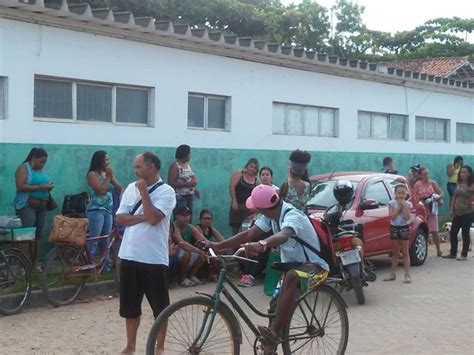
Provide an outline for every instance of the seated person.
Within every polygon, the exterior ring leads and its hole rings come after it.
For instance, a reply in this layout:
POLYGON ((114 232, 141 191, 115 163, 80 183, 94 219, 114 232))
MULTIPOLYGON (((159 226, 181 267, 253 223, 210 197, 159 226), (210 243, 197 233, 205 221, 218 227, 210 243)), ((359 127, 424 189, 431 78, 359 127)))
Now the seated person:
POLYGON ((246 254, 251 256, 267 252, 268 248, 279 246, 282 263, 294 263, 289 270, 284 273, 282 285, 277 296, 278 300, 276 306, 275 318, 270 327, 258 326, 261 341, 265 353, 275 351, 281 333, 288 320, 289 310, 293 308, 295 303, 295 296, 299 292, 302 296, 315 288, 327 278, 329 267, 326 261, 313 251, 321 251, 319 239, 308 217, 302 212, 290 204, 282 200, 277 192, 270 186, 260 185, 254 188, 246 203, 248 209, 256 208, 258 212, 262 214, 251 228, 232 237, 222 242, 205 242, 206 246, 215 249, 223 249, 244 246, 246 254), (271 236, 256 242, 251 241, 268 231, 273 231, 271 236))
POLYGON ((180 275, 180 262, 178 256, 179 247, 173 240, 172 236, 175 232, 175 228, 173 223, 170 224, 169 248, 169 260, 168 273, 169 283, 170 287, 177 283, 178 283, 178 278, 180 275))
POLYGON ((175 232, 172 235, 172 239, 179 246, 178 257, 180 261, 181 272, 180 285, 186 287, 204 284, 196 276, 196 274, 199 270, 207 261, 207 257, 204 252, 193 245, 195 241, 205 241, 206 239, 198 229, 189 223, 191 214, 188 207, 184 206, 175 210, 176 220, 174 224, 175 228, 175 232))
MULTIPOLYGON (((220 242, 225 240, 221 233, 212 225, 213 215, 211 211, 207 209, 203 209, 200 213, 200 222, 196 226, 207 240, 215 242, 220 242)), ((217 276, 219 271, 221 267, 221 263, 216 259, 210 259, 211 268, 210 273, 209 280, 214 282, 217 281, 217 276)), ((230 249, 229 251, 225 251, 226 253, 230 253, 230 249)))

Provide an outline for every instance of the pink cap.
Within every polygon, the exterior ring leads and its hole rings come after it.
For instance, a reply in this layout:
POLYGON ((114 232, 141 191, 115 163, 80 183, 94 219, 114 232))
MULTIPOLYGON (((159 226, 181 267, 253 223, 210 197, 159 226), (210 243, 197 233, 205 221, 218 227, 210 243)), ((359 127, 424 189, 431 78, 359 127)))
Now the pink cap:
POLYGON ((279 199, 279 195, 273 187, 266 185, 261 184, 257 186, 253 189, 250 197, 246 201, 246 207, 249 209, 255 209, 253 208, 262 209, 266 209, 270 208, 274 206, 278 203, 279 199))

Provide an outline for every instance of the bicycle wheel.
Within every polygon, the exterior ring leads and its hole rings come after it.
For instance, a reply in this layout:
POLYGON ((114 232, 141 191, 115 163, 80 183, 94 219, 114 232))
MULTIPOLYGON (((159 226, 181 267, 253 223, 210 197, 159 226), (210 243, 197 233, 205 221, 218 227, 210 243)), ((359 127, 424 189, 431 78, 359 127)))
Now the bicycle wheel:
POLYGON ((49 302, 57 307, 69 304, 75 301, 83 289, 87 275, 87 271, 79 269, 86 264, 85 259, 81 251, 77 247, 70 245, 58 245, 50 251, 47 257, 41 277, 42 282, 43 292, 49 302))
POLYGON ((6 315, 12 315, 18 313, 28 300, 29 296, 31 292, 32 284, 31 274, 29 264, 24 256, 19 251, 11 250, 6 250, 2 252, 0 250, 0 313, 6 315))
POLYGON ((164 348, 165 354, 229 354, 236 355, 240 354, 240 327, 238 321, 230 310, 226 307, 220 305, 217 310, 208 338, 199 350, 194 343, 199 335, 201 328, 205 327, 204 321, 210 321, 208 316, 212 310, 213 306, 213 301, 207 297, 197 296, 181 300, 169 306, 158 316, 153 325, 148 336, 146 351, 146 355, 151 355, 155 354, 155 349, 156 339, 159 331, 163 326, 167 327, 164 348))
POLYGON ((293 311, 285 328, 282 345, 284 354, 344 354, 347 345, 349 333, 349 327, 346 306, 340 295, 328 285, 321 285, 298 302, 293 311))

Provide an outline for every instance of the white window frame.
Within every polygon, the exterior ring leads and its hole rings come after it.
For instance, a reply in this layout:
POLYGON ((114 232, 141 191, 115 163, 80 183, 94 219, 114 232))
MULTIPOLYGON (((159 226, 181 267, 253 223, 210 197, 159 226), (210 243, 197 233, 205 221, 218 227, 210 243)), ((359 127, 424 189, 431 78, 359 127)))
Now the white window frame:
POLYGON ((432 117, 422 116, 416 116, 415 119, 415 140, 418 142, 439 143, 449 143, 450 141, 450 120, 448 119, 432 117), (430 139, 425 139, 425 130, 424 128, 426 119, 427 120, 431 120, 435 121, 435 135, 434 133, 435 138, 434 140, 430 139), (437 136, 436 131, 436 123, 437 121, 441 121, 446 123, 446 133, 445 131, 446 140, 437 140, 436 137, 437 136), (423 121, 423 139, 421 139, 416 137, 416 129, 417 121, 420 119, 424 120, 423 121))
POLYGON ((366 114, 370 116, 370 133, 368 137, 360 135, 359 128, 357 131, 357 135, 358 139, 380 140, 399 141, 409 141, 409 123, 408 119, 409 119, 408 115, 391 113, 374 112, 372 111, 359 110, 357 114, 357 122, 359 127, 360 114, 366 114), (373 137, 373 115, 385 116, 388 120, 387 131, 387 138, 381 138, 373 137), (403 133, 404 138, 393 138, 389 137, 390 133, 391 124, 391 120, 393 116, 404 117, 405 121, 404 130, 404 135, 403 133))
POLYGON ((228 96, 210 94, 206 94, 193 92, 188 92, 188 106, 189 104, 189 97, 198 97, 204 99, 204 113, 203 111, 204 118, 203 127, 199 127, 189 126, 189 117, 187 117, 186 125, 188 129, 193 130, 220 131, 218 132, 230 132, 231 130, 231 98, 228 96), (222 128, 208 128, 208 98, 215 99, 219 99, 225 101, 225 111, 224 124, 225 128, 221 129, 222 128))
POLYGON ((88 81, 84 80, 53 77, 39 75, 35 75, 35 79, 68 83, 72 84, 72 118, 55 118, 34 116, 35 121, 55 122, 62 123, 91 124, 99 124, 127 126, 150 127, 154 126, 153 114, 154 110, 153 101, 154 93, 154 89, 150 87, 146 87, 123 84, 118 84, 103 82, 88 81), (77 118, 77 85, 83 85, 107 87, 111 88, 112 92, 111 101, 111 121, 97 121, 81 120, 77 118), (147 91, 148 93, 148 102, 147 123, 138 123, 122 122, 116 121, 116 96, 117 88, 124 88, 147 91))
POLYGON ((339 138, 339 108, 320 106, 298 104, 276 101, 272 102, 272 133, 275 135, 283 135, 321 137, 326 138, 339 138), (292 107, 302 110, 302 121, 301 125, 304 133, 288 133, 288 128, 287 117, 288 109, 292 107), (305 108, 318 109, 318 134, 306 133, 305 130, 305 108), (320 134, 321 130, 321 110, 331 110, 334 112, 333 123, 333 135, 326 135, 320 134), (274 123, 274 111, 275 105, 284 105, 284 132, 275 132, 274 123))
POLYGON ((470 123, 460 122, 456 122, 456 141, 457 143, 472 144, 474 143, 474 138, 473 140, 465 141, 464 139, 462 140, 458 140, 457 132, 461 129, 461 130, 463 129, 462 126, 470 126, 474 127, 474 124, 470 123))
POLYGON ((8 99, 7 101, 8 93, 8 78, 4 76, 0 76, 0 85, 2 86, 3 90, 3 94, 4 95, 0 96, 0 101, 3 107, 3 111, 4 112, 0 111, 0 120, 4 120, 8 118, 8 99))

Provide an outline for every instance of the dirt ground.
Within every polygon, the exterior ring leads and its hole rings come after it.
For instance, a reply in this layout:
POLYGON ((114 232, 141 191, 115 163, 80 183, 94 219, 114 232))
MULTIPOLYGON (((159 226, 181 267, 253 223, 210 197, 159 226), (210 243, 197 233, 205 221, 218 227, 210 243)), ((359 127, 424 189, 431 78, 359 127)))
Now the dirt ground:
MULTIPOLYGON (((358 305, 353 294, 346 291, 343 295, 348 305, 350 332, 347 354, 472 354, 474 346, 474 260, 471 254, 466 262, 438 258, 434 254, 434 246, 431 246, 429 255, 424 265, 412 269, 413 284, 403 284, 402 279, 403 273, 401 265, 395 282, 382 282, 383 277, 389 272, 389 260, 386 256, 373 259, 377 269, 377 281, 365 288, 366 305, 358 305)), ((0 318, 0 354, 118 354, 125 343, 124 321, 118 316, 118 299, 104 301, 95 300, 60 308, 47 308, 27 309, 18 315, 0 318)), ((151 311, 144 301, 144 314, 139 332, 137 354, 143 354, 147 334, 152 322, 151 311)), ((245 289, 245 294, 250 297, 261 310, 266 309, 269 298, 263 294, 263 286, 245 289)), ((173 301, 193 294, 198 288, 176 288, 170 291, 173 301)), ((243 343, 242 354, 251 354, 250 345, 243 343)), ((207 284, 200 290, 210 292, 215 284, 207 284)), ((443 243, 443 251, 447 253, 448 243, 443 243)))

